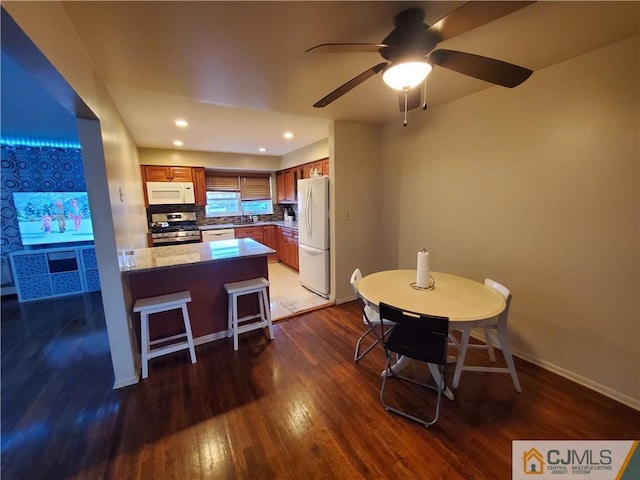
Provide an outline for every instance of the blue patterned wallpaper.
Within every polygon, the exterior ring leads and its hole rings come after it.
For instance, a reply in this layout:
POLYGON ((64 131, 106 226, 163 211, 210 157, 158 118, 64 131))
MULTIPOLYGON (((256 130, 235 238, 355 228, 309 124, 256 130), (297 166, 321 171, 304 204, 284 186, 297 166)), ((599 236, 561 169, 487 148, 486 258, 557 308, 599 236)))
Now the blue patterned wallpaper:
POLYGON ((81 152, 79 148, 64 148, 40 146, 10 145, 0 144, 1 158, 0 227, 1 231, 0 246, 3 255, 13 251, 23 249, 20 239, 12 193, 18 191, 86 191, 86 187, 81 152))

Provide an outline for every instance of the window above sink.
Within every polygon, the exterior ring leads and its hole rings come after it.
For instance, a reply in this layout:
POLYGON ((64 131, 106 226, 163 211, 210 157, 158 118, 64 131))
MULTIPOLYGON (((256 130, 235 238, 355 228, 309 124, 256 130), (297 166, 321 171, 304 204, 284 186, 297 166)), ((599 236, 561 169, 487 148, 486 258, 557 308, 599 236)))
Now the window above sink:
POLYGON ((273 205, 271 183, 269 174, 237 174, 208 171, 205 178, 206 190, 206 200, 205 213, 206 217, 251 216, 273 214, 273 205))
POLYGON ((206 200, 205 213, 206 217, 224 217, 229 216, 260 215, 273 214, 273 205, 271 199, 255 200, 242 200, 239 192, 222 192, 206 191, 206 200))

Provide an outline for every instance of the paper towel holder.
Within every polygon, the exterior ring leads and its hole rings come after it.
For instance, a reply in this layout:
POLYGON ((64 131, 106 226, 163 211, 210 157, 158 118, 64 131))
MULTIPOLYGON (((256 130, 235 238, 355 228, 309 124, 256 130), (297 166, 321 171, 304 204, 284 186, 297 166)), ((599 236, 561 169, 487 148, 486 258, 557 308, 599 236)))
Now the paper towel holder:
POLYGON ((435 288, 435 280, 433 276, 429 275, 430 284, 426 287, 421 287, 417 285, 417 282, 411 282, 410 285, 413 289, 418 290, 434 290, 435 288))

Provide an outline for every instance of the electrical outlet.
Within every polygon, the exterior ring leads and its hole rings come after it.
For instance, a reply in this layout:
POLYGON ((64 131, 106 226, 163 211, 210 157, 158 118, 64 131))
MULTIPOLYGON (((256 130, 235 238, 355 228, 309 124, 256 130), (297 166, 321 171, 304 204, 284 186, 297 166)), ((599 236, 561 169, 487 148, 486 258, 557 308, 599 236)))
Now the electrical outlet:
POLYGON ((345 216, 346 220, 350 220, 351 218, 351 211, 349 210, 347 210, 345 214, 345 216))

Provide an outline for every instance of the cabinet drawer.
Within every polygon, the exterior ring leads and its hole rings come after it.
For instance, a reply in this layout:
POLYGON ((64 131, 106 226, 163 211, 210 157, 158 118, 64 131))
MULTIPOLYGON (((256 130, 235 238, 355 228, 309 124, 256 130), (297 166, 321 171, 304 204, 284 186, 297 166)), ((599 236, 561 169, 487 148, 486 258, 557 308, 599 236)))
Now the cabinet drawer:
POLYGON ((263 230, 261 226, 259 227, 246 227, 236 228, 235 232, 236 238, 257 238, 255 237, 263 238, 263 230))
POLYGON ((282 236, 289 241, 293 242, 298 243, 298 234, 297 230, 291 228, 285 227, 280 227, 281 233, 282 236))

